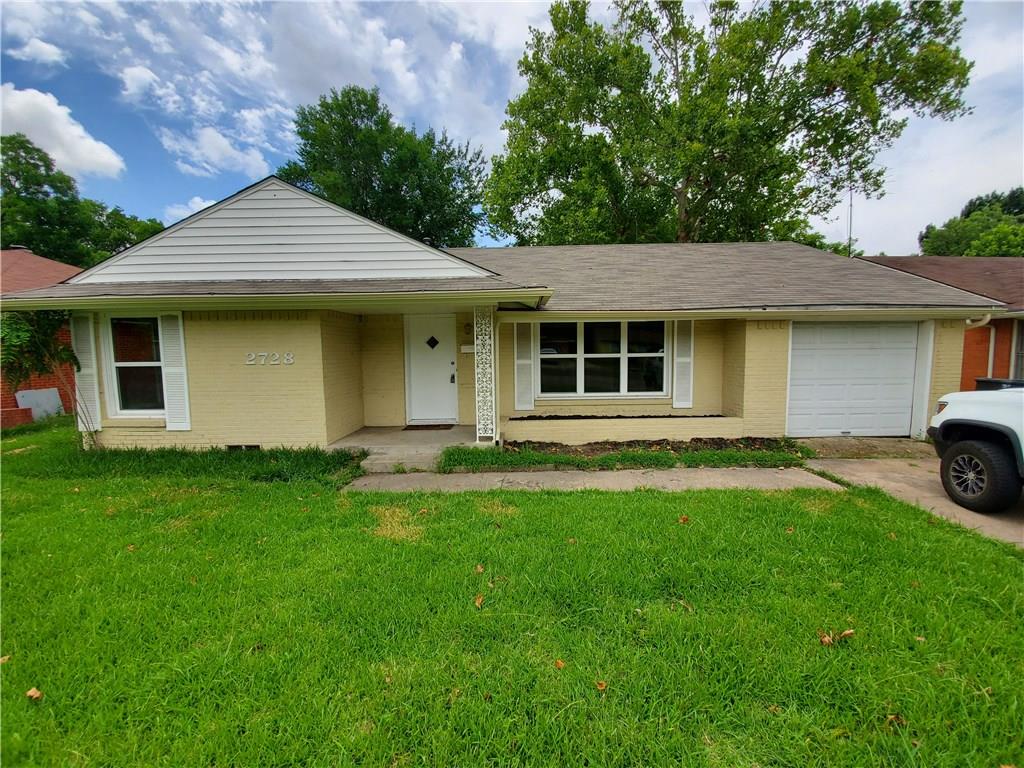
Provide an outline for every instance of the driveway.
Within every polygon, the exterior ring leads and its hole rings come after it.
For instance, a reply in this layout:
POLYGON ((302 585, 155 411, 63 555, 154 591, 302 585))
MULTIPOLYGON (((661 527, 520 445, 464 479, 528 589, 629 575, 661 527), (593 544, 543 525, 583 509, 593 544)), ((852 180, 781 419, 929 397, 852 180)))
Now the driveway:
POLYGON ((908 459, 898 458, 857 459, 851 458, 819 459, 808 461, 808 467, 828 472, 856 485, 876 486, 896 497, 924 508, 938 515, 989 536, 1010 542, 1024 548, 1024 496, 1012 510, 992 515, 983 515, 969 511, 953 503, 945 494, 939 476, 939 460, 934 454, 930 457, 908 459))

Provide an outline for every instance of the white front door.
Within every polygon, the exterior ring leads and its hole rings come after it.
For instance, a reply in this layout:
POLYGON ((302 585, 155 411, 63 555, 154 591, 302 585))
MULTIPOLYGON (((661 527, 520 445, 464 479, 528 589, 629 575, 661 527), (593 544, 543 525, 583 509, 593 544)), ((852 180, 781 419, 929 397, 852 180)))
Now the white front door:
POLYGON ((910 434, 914 396, 918 330, 917 323, 895 323, 793 322, 792 328, 788 417, 788 434, 797 437, 843 435, 866 436, 905 436, 910 434))
POLYGON ((408 424, 456 423, 458 414, 456 371, 456 324, 454 315, 405 315, 405 334, 407 369, 406 383, 407 399, 407 420, 408 424))

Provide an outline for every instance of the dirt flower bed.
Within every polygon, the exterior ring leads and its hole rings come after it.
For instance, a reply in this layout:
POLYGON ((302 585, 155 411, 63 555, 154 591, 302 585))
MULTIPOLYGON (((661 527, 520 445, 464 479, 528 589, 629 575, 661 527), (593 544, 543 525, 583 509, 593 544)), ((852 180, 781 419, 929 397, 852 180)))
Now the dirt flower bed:
POLYGON ((805 457, 809 457, 814 454, 793 440, 785 438, 764 438, 747 437, 738 439, 716 438, 698 438, 688 441, 661 440, 616 442, 610 441, 595 442, 579 445, 568 445, 557 443, 508 441, 504 443, 504 450, 514 452, 529 450, 535 452, 566 456, 594 457, 624 451, 654 451, 674 453, 689 453, 699 451, 749 450, 786 452, 805 457))

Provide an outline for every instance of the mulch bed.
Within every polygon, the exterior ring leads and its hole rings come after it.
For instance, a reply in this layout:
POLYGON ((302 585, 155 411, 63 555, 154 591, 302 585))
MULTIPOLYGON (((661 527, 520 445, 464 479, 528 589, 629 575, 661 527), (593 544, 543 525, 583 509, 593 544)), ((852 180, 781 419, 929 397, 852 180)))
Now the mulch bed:
POLYGON ((736 439, 714 438, 697 438, 689 441, 679 441, 663 440, 615 442, 610 441, 596 442, 579 445, 567 445, 556 443, 505 441, 504 446, 505 450, 514 452, 525 448, 542 453, 591 457, 598 456, 625 450, 640 450, 667 451, 675 453, 684 453, 702 450, 723 450, 727 449, 796 451, 792 441, 776 438, 744 438, 736 439))

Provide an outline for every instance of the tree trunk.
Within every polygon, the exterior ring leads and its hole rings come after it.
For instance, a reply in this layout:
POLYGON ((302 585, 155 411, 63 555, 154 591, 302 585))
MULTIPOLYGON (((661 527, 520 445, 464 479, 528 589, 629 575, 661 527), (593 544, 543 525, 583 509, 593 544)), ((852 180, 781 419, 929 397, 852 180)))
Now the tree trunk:
POLYGON ((689 179, 680 186, 675 189, 676 202, 677 206, 677 221, 676 242, 685 243, 691 241, 690 223, 688 213, 688 189, 690 184, 689 179))

